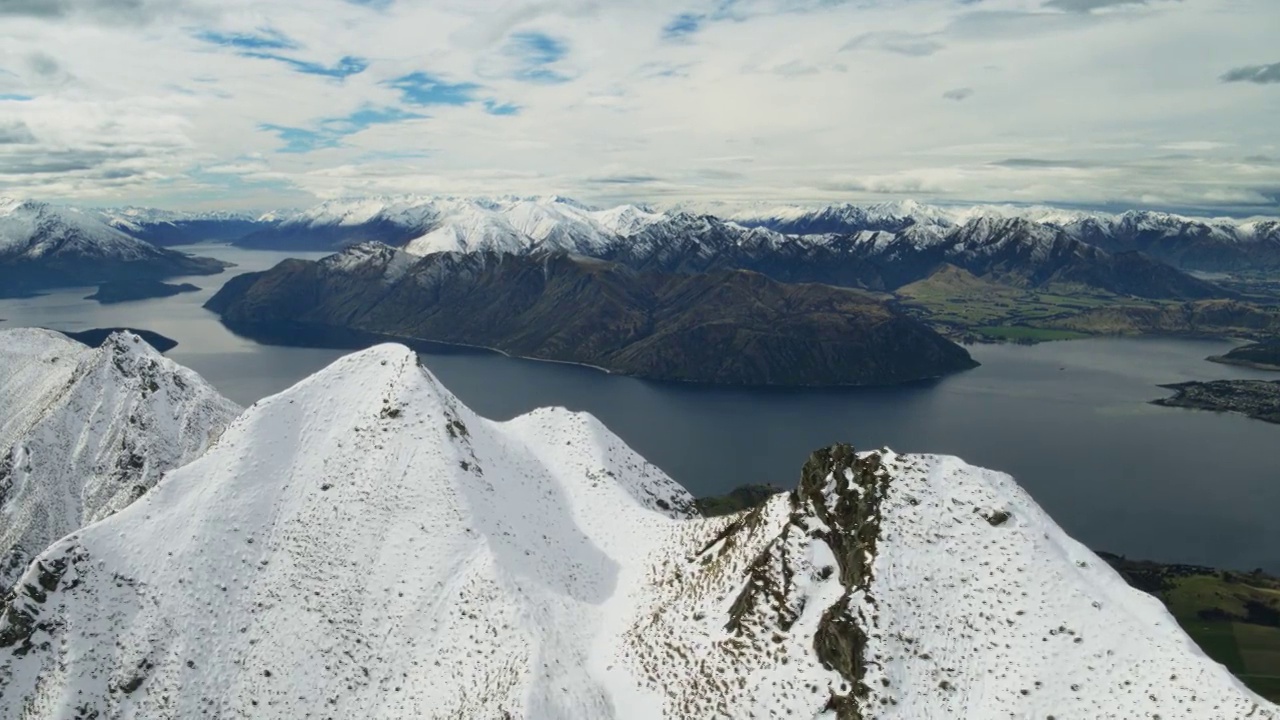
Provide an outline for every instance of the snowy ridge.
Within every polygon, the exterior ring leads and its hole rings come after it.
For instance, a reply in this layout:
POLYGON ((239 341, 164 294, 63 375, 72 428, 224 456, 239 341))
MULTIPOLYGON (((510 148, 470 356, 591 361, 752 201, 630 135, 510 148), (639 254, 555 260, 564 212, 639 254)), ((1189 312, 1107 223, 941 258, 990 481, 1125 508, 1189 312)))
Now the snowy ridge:
MULTIPOLYGON (((94 233, 120 229, 138 238, 164 245, 212 239, 239 242, 249 247, 335 249, 351 243, 375 240, 402 247, 417 255, 444 252, 526 253, 558 250, 607 259, 623 259, 638 267, 699 265, 719 256, 729 266, 810 261, 881 262, 902 259, 904 251, 931 248, 938 237, 963 233, 971 247, 980 242, 997 242, 980 231, 1010 225, 1035 228, 1112 253, 1141 251, 1178 268, 1213 271, 1280 267, 1280 221, 1275 218, 1201 218, 1162 212, 1131 211, 1118 214, 1043 206, 998 205, 938 206, 908 200, 861 205, 842 203, 820 206, 727 205, 723 204, 677 205, 660 211, 633 204, 598 210, 564 197, 465 197, 401 195, 335 199, 298 211, 272 211, 256 217, 229 212, 183 213, 133 208, 86 212, 65 208, 56 210, 63 224, 97 223, 94 233), (896 242, 880 236, 873 244, 859 241, 868 233, 892 233, 896 242), (897 254, 879 255, 877 250, 893 247, 897 254)), ((5 232, 5 216, 31 215, 36 204, 0 200, 0 254, 6 241, 24 234, 11 218, 5 232)))
POLYGON ((176 211, 130 206, 125 207, 103 209, 98 211, 99 216, 109 225, 128 233, 138 232, 155 225, 174 225, 182 223, 205 222, 253 222, 258 220, 260 216, 249 213, 230 211, 206 211, 194 212, 176 211))
POLYGON ((891 226, 922 225, 953 227, 981 218, 996 219, 1018 219, 1065 228, 1087 221, 1109 226, 1124 224, 1145 226, 1149 228, 1166 228, 1189 224, 1201 225, 1246 237, 1251 236, 1250 227, 1258 223, 1276 220, 1268 217, 1244 218, 1190 216, 1167 212, 1132 210, 1117 214, 1101 211, 1070 209, 1044 205, 983 204, 964 206, 956 205, 940 206, 907 200, 863 205, 844 203, 821 206, 789 205, 756 205, 743 208, 722 208, 708 212, 747 226, 779 227, 823 222, 844 224, 847 232, 856 229, 884 229, 891 226))
POLYGON ((680 208, 657 212, 630 204, 596 212, 561 198, 524 199, 378 198, 356 201, 331 201, 280 225, 305 221, 316 239, 335 238, 337 243, 380 239, 420 256, 441 252, 527 254, 542 251, 563 251, 620 262, 637 269, 686 273, 730 268, 755 270, 791 282, 815 281, 887 291, 923 278, 941 262, 956 264, 982 276, 993 272, 1019 283, 1039 284, 1063 274, 1101 283, 1103 289, 1124 294, 1186 295, 1211 291, 1173 276, 1140 288, 1143 269, 1112 272, 1110 255, 1137 250, 1175 267, 1216 271, 1253 267, 1280 267, 1280 223, 1259 219, 1233 224, 1224 220, 1201 221, 1160 213, 1128 213, 1114 216, 1048 207, 995 206, 939 207, 908 201, 863 206, 846 204, 814 208, 756 208, 720 215, 680 208))
POLYGON ((32 557, 60 537, 120 510, 154 485, 164 473, 199 456, 240 410, 218 394, 197 375, 161 356, 137 336, 125 332, 114 335, 94 350, 51 330, 17 329, 0 331, 0 588, 8 589, 32 557))
POLYGON ((543 200, 471 201, 435 201, 439 211, 427 232, 408 243, 405 250, 418 255, 452 251, 475 252, 526 253, 542 250, 565 251, 588 255, 601 255, 625 231, 632 231, 659 218, 640 212, 596 212, 560 198, 543 200))
POLYGON ((419 257, 377 242, 368 242, 351 246, 340 252, 324 258, 319 261, 322 272, 339 274, 362 274, 366 272, 377 273, 387 285, 392 285, 409 272, 420 259, 419 257))
POLYGON ((246 411, 203 457, 169 475, 130 507, 53 545, 29 568, 17 592, 0 609, 0 716, 235 717, 700 718, 704 717, 893 718, 1276 718, 1277 714, 1196 649, 1154 599, 1129 588, 1101 561, 1069 538, 1007 477, 943 457, 854 452, 845 445, 818 452, 805 466, 798 490, 728 519, 693 518, 690 496, 587 415, 549 408, 499 424, 473 415, 398 345, 358 353, 246 411))
POLYGON ((537 717, 608 717, 609 696, 590 671, 595 644, 617 592, 674 516, 687 514, 691 498, 587 416, 547 410, 505 426, 477 418, 442 389, 403 347, 381 346, 345 359, 286 392, 261 402, 236 421, 206 456, 167 477, 153 492, 114 518, 69 537, 32 568, 35 575, 62 564, 61 589, 39 605, 19 597, 0 625, 0 643, 33 648, 26 656, 0 650, 0 676, 13 688, 0 699, 0 716, 24 710, 48 718, 85 703, 104 714, 188 717, 208 711, 218 716, 297 717, 310 713, 388 717, 496 717, 505 711, 537 717), (74 619, 45 652, 46 625, 55 615, 74 619), (65 662, 55 682, 36 683, 37 675, 65 662))
POLYGON ((130 261, 148 259, 162 255, 162 251, 108 225, 95 215, 78 209, 35 202, 0 199, 0 260, 30 260, 52 257, 83 257, 130 261))
POLYGON ((261 221, 277 223, 282 232, 301 227, 315 229, 371 227, 391 227, 412 235, 405 248, 411 253, 422 255, 438 252, 483 252, 524 253, 539 250, 561 250, 583 254, 600 254, 614 242, 666 217, 635 206, 624 206, 599 212, 575 201, 558 196, 531 198, 518 197, 474 198, 413 196, 391 196, 328 201, 297 213, 272 213, 262 217, 261 221))

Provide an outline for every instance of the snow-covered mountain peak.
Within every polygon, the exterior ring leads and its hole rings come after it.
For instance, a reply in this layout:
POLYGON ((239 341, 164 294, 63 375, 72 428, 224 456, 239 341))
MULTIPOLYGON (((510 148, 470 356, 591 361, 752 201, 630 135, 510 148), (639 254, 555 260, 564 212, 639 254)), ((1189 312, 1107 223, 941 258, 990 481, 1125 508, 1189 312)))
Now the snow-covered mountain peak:
POLYGON ((0 196, 0 215, 6 215, 12 213, 26 202, 25 200, 13 197, 0 196))
POLYGON ((30 201, 9 203, 7 208, 0 209, 0 256, 6 255, 34 259, 60 255, 92 258, 96 257, 117 260, 138 260, 160 254, 157 249, 110 226, 97 217, 77 209, 30 201))
POLYGON ((59 537, 120 510, 154 485, 164 473, 202 453, 240 410, 191 371, 163 357, 139 337, 130 333, 114 333, 99 348, 89 348, 52 331, 33 329, 0 330, 0 470, 0 588, 7 588, 29 559, 59 537))
POLYGON ((594 218, 606 229, 623 237, 629 237, 645 227, 663 220, 665 215, 637 205, 621 205, 616 207, 593 213, 594 218))
POLYGON ((193 716, 209 710, 220 716, 297 717, 312 714, 385 717, 466 716, 608 717, 611 703, 600 646, 629 615, 625 593, 647 553, 679 517, 689 517, 691 497, 587 416, 549 409, 502 424, 479 419, 442 388, 403 346, 380 346, 347 358, 245 412, 206 456, 171 474, 137 505, 50 548, 0 618, 0 676, 9 679, 0 714, 78 706, 113 714, 193 716))
POLYGON ((382 243, 370 241, 350 246, 339 252, 321 259, 319 265, 323 271, 342 273, 357 273, 367 271, 377 272, 390 282, 397 280, 420 258, 403 250, 394 248, 382 243))
POLYGON ((172 473, 132 506, 55 544, 38 559, 0 610, 0 716, 138 716, 593 718, 727 717, 874 718, 1277 718, 1275 712, 1198 651, 1156 600, 1129 588, 1108 566, 1062 532, 1009 477, 947 458, 833 447, 817 452, 803 468, 798 488, 747 512, 719 519, 694 518, 689 495, 588 415, 547 408, 500 424, 472 414, 401 346, 383 345, 352 355, 245 412, 202 457, 172 473))

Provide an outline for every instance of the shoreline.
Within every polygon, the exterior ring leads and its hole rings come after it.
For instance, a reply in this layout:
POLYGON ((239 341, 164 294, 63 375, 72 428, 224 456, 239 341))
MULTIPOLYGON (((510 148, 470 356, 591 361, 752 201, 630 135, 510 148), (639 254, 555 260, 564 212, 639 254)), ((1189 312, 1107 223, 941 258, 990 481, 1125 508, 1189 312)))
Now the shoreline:
POLYGON ((1280 372, 1280 365, 1277 365, 1237 359, 1226 356, 1213 356, 1206 358, 1209 362, 1265 371, 1280 372))

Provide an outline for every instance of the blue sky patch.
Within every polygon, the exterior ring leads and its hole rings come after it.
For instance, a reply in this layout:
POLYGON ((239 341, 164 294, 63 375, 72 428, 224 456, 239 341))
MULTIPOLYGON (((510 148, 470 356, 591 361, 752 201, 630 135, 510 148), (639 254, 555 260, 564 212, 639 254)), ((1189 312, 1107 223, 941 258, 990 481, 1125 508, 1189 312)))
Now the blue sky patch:
POLYGON ((415 119, 421 119, 428 116, 392 107, 380 108, 367 107, 356 111, 345 117, 327 118, 320 121, 319 126, 323 132, 343 136, 356 133, 375 125, 390 124, 415 119))
POLYGON ((342 79, 362 72, 368 68, 368 61, 363 58, 352 56, 345 56, 339 59, 336 64, 329 66, 320 63, 299 60, 272 53, 250 52, 242 52, 242 56, 247 57, 277 61, 292 67, 296 72, 338 79, 342 79))
POLYGON ((547 84, 567 82, 571 77, 551 67, 568 55, 568 43, 544 33, 533 31, 513 33, 502 50, 503 54, 516 61, 516 69, 511 75, 515 79, 527 82, 547 84))
POLYGON ((340 137, 330 134, 308 129, 270 124, 260 124, 259 129, 275 133, 285 144, 278 152, 285 153, 304 153, 323 148, 331 148, 339 145, 340 137))
POLYGON ((195 33, 196 38, 209 43, 244 50, 298 49, 299 45, 282 32, 266 27, 255 32, 244 33, 226 32, 206 30, 195 33))
POLYGON ((475 100, 474 94, 481 86, 470 82, 451 83, 429 73, 419 71, 390 80, 386 84, 400 91, 403 103, 420 106, 439 105, 449 105, 456 106, 469 104, 475 100))
POLYGON ((364 107, 345 116, 323 118, 316 122, 314 128, 306 128, 268 124, 260 124, 258 129, 274 133, 285 143, 277 152, 284 153, 306 153, 321 149, 340 147, 342 139, 377 125, 391 124, 416 119, 421 119, 428 116, 392 107, 364 107))
POLYGON ((663 29, 662 35, 665 40, 680 40, 685 39, 694 34, 700 29, 707 18, 703 14, 683 13, 673 18, 663 29))
POLYGON ((493 99, 487 99, 482 103, 487 114, 499 116, 513 116, 519 114, 521 107, 512 103, 503 103, 493 99))
POLYGON ((19 102, 24 102, 33 100, 35 96, 13 93, 0 93, 0 102, 6 101, 19 102))

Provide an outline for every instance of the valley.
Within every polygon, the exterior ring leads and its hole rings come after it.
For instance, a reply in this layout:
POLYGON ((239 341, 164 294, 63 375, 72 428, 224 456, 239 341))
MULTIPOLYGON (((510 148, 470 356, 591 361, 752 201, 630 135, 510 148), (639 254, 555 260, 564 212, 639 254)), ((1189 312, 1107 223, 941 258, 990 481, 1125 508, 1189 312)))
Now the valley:
POLYGON ((1131 559, 1103 552, 1098 554, 1135 588, 1153 595, 1163 602, 1189 636, 1211 657, 1225 666, 1257 693, 1275 702, 1280 702, 1280 578, 1257 570, 1241 572, 1181 564, 1167 564, 1131 559))

